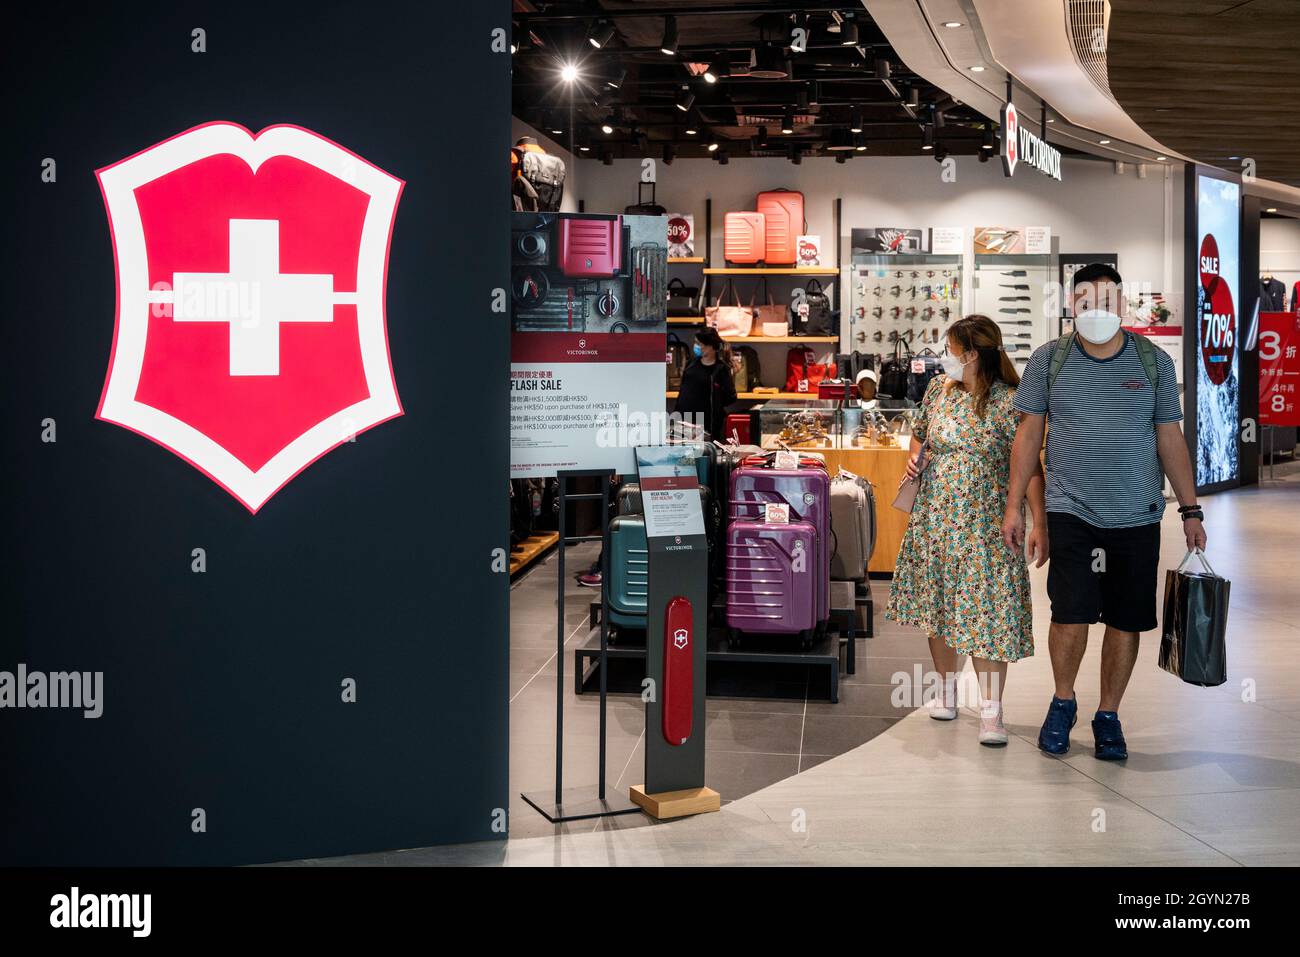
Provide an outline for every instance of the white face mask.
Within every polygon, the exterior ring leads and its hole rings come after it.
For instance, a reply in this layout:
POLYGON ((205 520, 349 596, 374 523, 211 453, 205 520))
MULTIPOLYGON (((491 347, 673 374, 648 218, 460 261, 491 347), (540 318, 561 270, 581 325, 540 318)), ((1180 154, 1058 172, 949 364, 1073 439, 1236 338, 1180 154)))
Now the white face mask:
POLYGON ((1120 329, 1122 319, 1116 313, 1101 309, 1091 309, 1079 314, 1075 319, 1075 328, 1082 337, 1091 343, 1099 345, 1110 341, 1120 329))
POLYGON ((941 357, 941 365, 946 375, 955 380, 960 382, 964 380, 966 369, 974 367, 974 359, 964 363, 956 357, 949 354, 946 354, 941 357))

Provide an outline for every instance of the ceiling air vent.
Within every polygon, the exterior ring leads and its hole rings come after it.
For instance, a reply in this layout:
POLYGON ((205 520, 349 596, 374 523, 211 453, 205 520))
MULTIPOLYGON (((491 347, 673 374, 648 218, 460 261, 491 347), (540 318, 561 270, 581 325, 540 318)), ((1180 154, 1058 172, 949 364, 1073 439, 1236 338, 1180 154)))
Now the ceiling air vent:
POLYGON ((1080 65, 1100 91, 1114 103, 1114 98, 1109 88, 1107 58, 1107 32, 1110 9, 1108 0, 1065 0, 1066 24, 1072 48, 1080 65))

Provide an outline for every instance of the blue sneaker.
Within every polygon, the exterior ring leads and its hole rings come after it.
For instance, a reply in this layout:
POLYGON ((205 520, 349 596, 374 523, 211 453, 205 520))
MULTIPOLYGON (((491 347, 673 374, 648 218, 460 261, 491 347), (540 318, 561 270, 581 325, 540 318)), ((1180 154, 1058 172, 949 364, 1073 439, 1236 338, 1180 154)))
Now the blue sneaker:
POLYGON ((1038 747, 1049 754, 1062 755, 1068 751, 1070 746, 1069 733, 1077 721, 1077 699, 1073 698, 1067 700, 1053 696, 1046 718, 1040 730, 1038 741, 1038 747))
POLYGON ((1095 741, 1095 755, 1098 760, 1125 760, 1128 756, 1126 743, 1117 713, 1113 711, 1097 711, 1092 721, 1092 725, 1095 741))

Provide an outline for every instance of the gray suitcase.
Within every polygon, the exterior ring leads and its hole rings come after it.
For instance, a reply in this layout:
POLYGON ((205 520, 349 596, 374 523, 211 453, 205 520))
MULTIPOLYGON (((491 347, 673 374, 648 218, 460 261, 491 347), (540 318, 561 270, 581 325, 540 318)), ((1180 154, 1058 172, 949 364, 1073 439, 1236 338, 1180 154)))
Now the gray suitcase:
POLYGON ((876 534, 876 519, 874 495, 870 483, 866 480, 842 471, 831 482, 831 519, 834 548, 831 560, 831 579, 837 581, 865 581, 867 577, 867 564, 874 550, 876 534))

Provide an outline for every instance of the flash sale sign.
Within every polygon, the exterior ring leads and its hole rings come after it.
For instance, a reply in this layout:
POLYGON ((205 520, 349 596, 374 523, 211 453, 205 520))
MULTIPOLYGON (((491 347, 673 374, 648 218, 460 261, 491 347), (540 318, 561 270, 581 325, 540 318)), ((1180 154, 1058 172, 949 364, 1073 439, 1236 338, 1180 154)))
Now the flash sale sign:
POLYGON ((1202 361, 1207 377, 1215 385, 1222 385, 1231 373, 1237 337, 1235 307, 1230 285, 1221 275, 1218 243, 1212 233, 1207 233, 1202 240, 1198 261, 1201 287, 1203 292, 1200 331, 1200 349, 1202 361))

